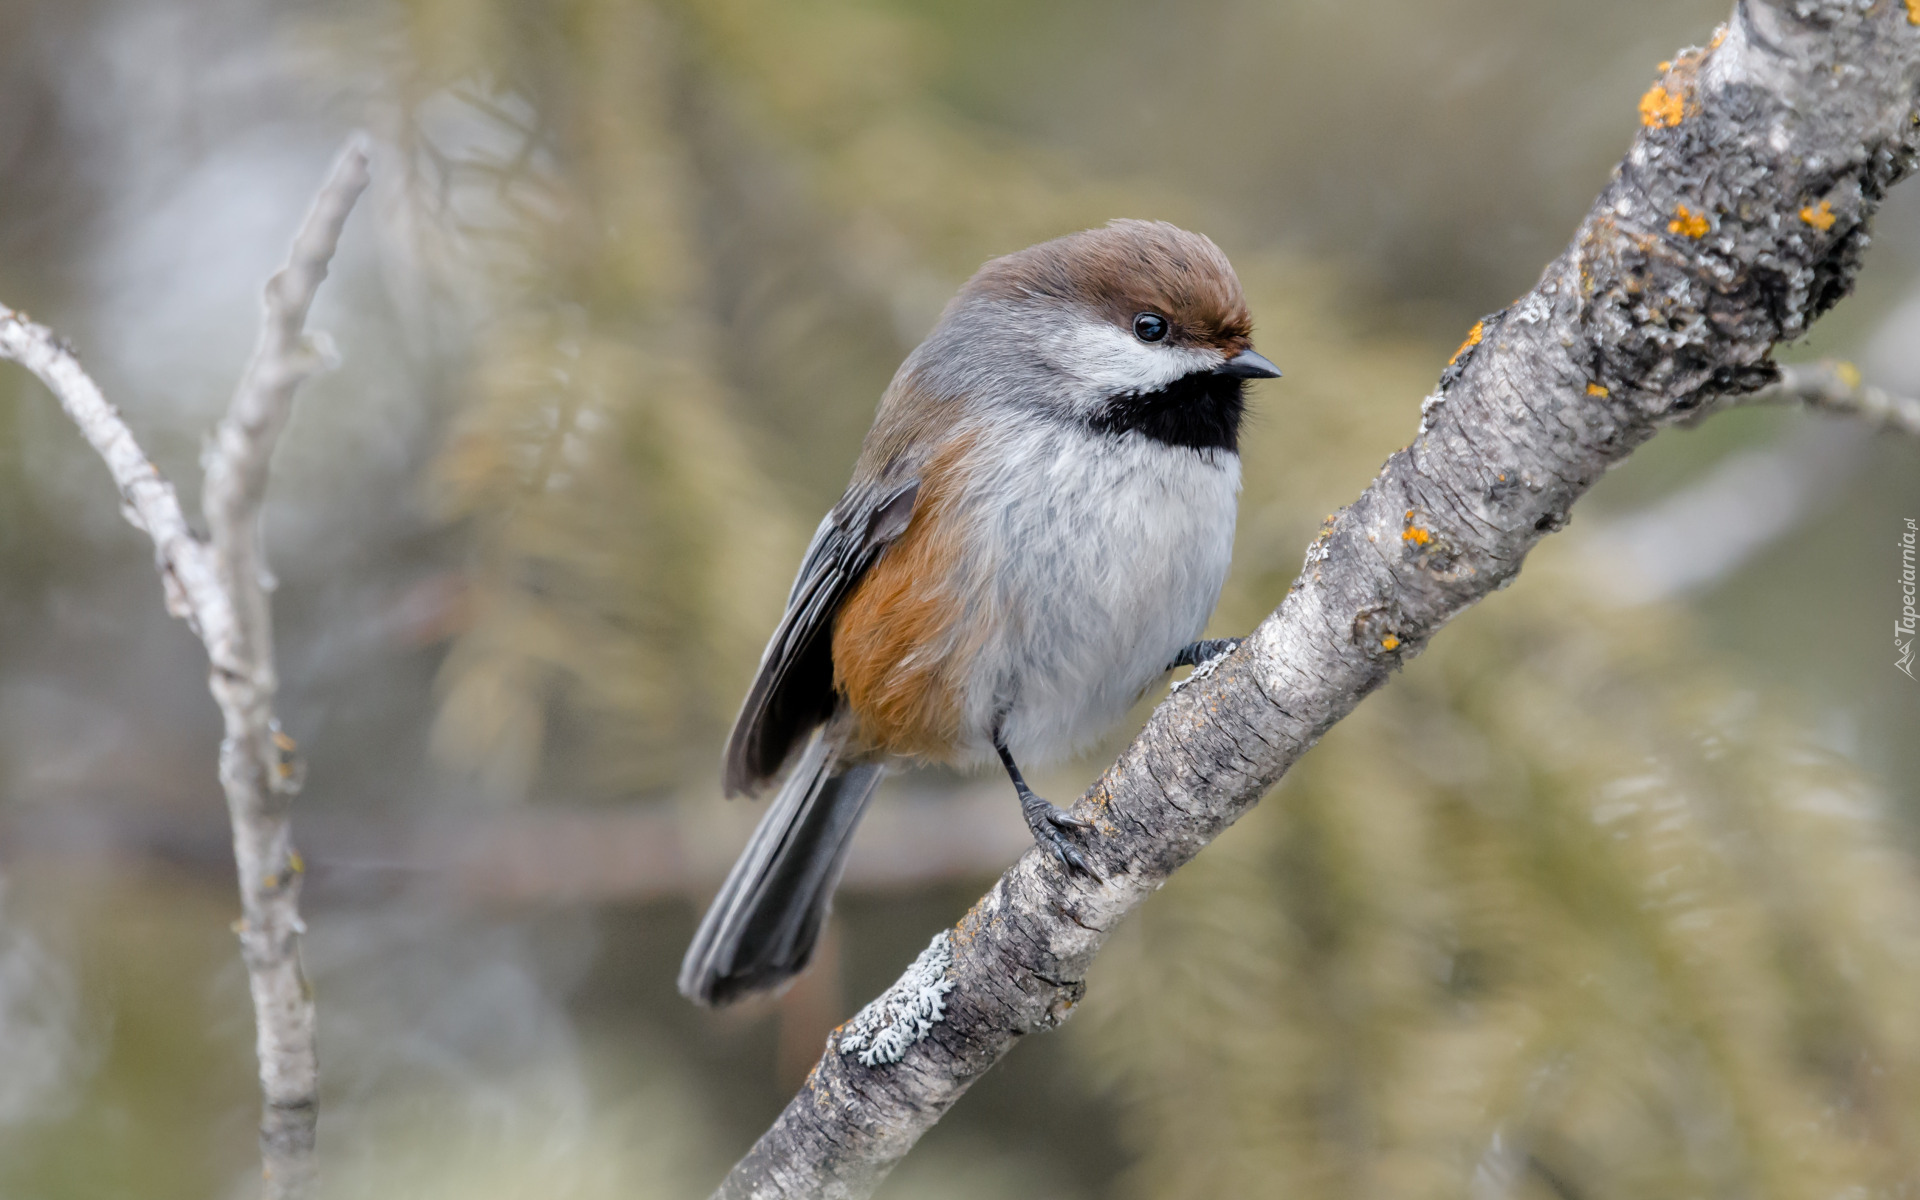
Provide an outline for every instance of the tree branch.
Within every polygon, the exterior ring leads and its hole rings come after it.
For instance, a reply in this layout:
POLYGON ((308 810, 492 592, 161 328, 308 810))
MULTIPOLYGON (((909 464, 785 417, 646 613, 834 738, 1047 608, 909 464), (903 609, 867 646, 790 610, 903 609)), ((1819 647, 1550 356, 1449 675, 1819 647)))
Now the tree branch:
POLYGON ((1748 403, 1801 403, 1810 408, 1862 420, 1879 429, 1920 438, 1920 399, 1895 394, 1865 383, 1857 366, 1842 360, 1827 360, 1815 363, 1780 366, 1778 381, 1742 398, 1748 403))
POLYGON ((106 463, 120 491, 127 519, 152 538, 169 612, 186 620, 208 650, 211 690, 225 721, 219 771, 231 820, 243 915, 236 924, 254 1003, 263 1108, 260 1142, 268 1197, 308 1196, 313 1188, 318 1089, 314 1007, 298 954, 301 860, 291 841, 289 802, 301 779, 294 745, 280 730, 271 710, 276 687, 266 573, 259 537, 260 513, 273 447, 288 418, 295 389, 327 359, 302 330, 314 295, 325 276, 346 218, 368 182, 368 152, 357 136, 342 150, 294 242, 287 265, 267 284, 262 334, 227 413, 217 427, 205 459, 204 510, 211 536, 203 541, 188 527, 174 489, 145 455, 124 421, 66 347, 49 330, 0 305, 0 356, 16 360, 43 380, 106 463))
POLYGON ((1769 358, 1774 343, 1799 336, 1852 286, 1869 219, 1887 189, 1915 165, 1920 36, 1904 5, 1843 0, 1741 0, 1710 48, 1680 54, 1639 105, 1643 129, 1570 245, 1525 297, 1476 325, 1424 406, 1420 433, 1312 543, 1303 572, 1279 609, 1208 676, 1172 695, 1074 810, 1100 829, 1093 850, 1104 880, 1069 875, 1030 850, 952 930, 943 931, 895 986, 834 1035, 803 1089, 718 1189, 722 1198, 865 1197, 926 1130, 1023 1035, 1060 1024, 1083 996, 1085 972, 1112 927, 1261 797, 1305 751, 1461 611, 1514 580, 1529 549, 1566 523, 1574 500, 1654 433, 1729 394, 1747 394, 1777 379, 1769 358))

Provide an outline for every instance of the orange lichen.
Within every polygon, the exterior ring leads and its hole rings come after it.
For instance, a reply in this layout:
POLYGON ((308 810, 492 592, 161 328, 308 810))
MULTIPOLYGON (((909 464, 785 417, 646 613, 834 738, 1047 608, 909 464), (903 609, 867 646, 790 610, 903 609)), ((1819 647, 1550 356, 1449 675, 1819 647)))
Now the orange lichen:
POLYGON ((1657 66, 1657 70, 1664 73, 1671 69, 1672 65, 1671 59, 1660 62, 1657 66))
MULTIPOLYGON (((1717 49, 1725 40, 1728 35, 1727 25, 1721 24, 1716 30, 1709 44, 1709 49, 1717 49)), ((1911 9, 1913 0, 1908 0, 1911 9)))
POLYGON ((1834 363, 1834 369, 1836 374, 1843 386, 1850 390, 1860 388, 1862 381, 1862 374, 1856 365, 1849 361, 1842 360, 1834 363))
POLYGON ((1907 10, 1907 17, 1910 24, 1920 26, 1920 0, 1905 0, 1905 6, 1907 10))
POLYGON ((978 934, 983 918, 983 910, 991 897, 983 894, 964 914, 953 930, 952 939, 956 944, 970 944, 978 934))
POLYGON ((1410 527, 1403 534, 1403 540, 1419 545, 1427 545, 1432 539, 1431 531, 1418 527, 1410 527))
MULTIPOLYGON (((1837 219, 1828 200, 1821 200, 1817 206, 1803 207, 1799 213, 1800 219, 1805 223, 1823 233, 1831 230, 1837 219)), ((1920 5, 1920 0, 1908 0, 1910 10, 1916 5, 1920 5)))
POLYGON ((1684 117, 1684 98, 1682 94, 1670 92, 1661 84, 1655 84, 1639 100, 1639 109, 1644 126, 1650 128, 1673 127, 1680 124, 1684 117))
POLYGON ((1380 644, 1383 650, 1392 651, 1398 648, 1400 641, 1396 636, 1389 634, 1381 640, 1380 644))
POLYGON ((1479 344, 1482 339, 1484 331, 1484 322, 1476 322, 1470 330, 1466 338, 1449 360, 1448 366, 1456 365, 1468 351, 1479 344))
POLYGON ((1676 209, 1676 214, 1668 227, 1670 232, 1696 239, 1703 237, 1710 231, 1711 226, 1706 216, 1701 213, 1694 212, 1682 203, 1676 209))
POLYGON ((1610 390, 1606 387, 1596 382, 1589 382, 1586 386, 1586 394, 1590 396, 1599 397, 1606 397, 1610 395, 1610 390))

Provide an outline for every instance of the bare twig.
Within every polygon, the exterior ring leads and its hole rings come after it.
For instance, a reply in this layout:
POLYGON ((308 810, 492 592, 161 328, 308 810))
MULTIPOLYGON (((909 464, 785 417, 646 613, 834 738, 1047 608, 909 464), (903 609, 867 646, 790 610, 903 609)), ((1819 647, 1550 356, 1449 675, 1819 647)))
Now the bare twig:
POLYGON ((1865 382, 1859 369, 1849 361, 1825 360, 1813 363, 1780 366, 1778 381, 1744 397, 1744 403, 1801 403, 1810 408, 1862 420, 1879 429, 1920 438, 1920 399, 1892 393, 1865 382))
POLYGON ((1720 397, 1686 423, 1729 408, 1791 403, 1851 419, 1849 424, 1815 423, 1794 429, 1773 446, 1738 451, 1719 461, 1707 475, 1640 511, 1612 518, 1590 533, 1584 554, 1597 590, 1623 604, 1650 603, 1708 587, 1722 581, 1828 504, 1868 449, 1871 429, 1920 437, 1920 401, 1865 384, 1858 368, 1840 359, 1782 366, 1776 381, 1753 392, 1720 397))
POLYGON ((1711 48, 1679 54, 1641 106, 1643 130, 1569 247, 1517 303, 1477 324, 1426 404, 1419 434, 1311 546, 1303 572, 1280 608, 1208 677, 1171 696, 1074 811, 1102 832, 1092 849, 1100 877, 1069 875, 1032 850, 951 930, 943 931, 890 990, 833 1035, 806 1085, 719 1188, 719 1197, 862 1197, 1021 1036, 1059 1024, 1081 999, 1087 968, 1113 926, 1262 796, 1309 747, 1457 614, 1514 580, 1529 549, 1566 523, 1572 505, 1602 474, 1657 432, 1727 393, 1747 393, 1770 381, 1774 344, 1800 335, 1852 286, 1869 220, 1887 189, 1914 168, 1920 40, 1904 6, 1835 0, 1742 0, 1711 48))
POLYGON ((176 494, 70 351, 44 327, 0 306, 0 355, 20 362, 44 381, 106 463, 121 493, 127 518, 152 538, 169 612, 186 620, 208 649, 211 690, 225 722, 219 770, 231 820, 242 907, 237 926, 254 1004, 263 1106, 261 1140, 267 1196, 300 1197, 312 1192, 318 1092, 314 1007, 298 954, 301 860, 290 839, 289 802, 301 779, 293 744, 279 729, 271 709, 276 683, 267 592, 271 589, 259 543, 260 512, 273 446, 290 413, 294 390, 326 360, 303 331, 306 315, 334 253, 342 226, 368 181, 368 152, 358 137, 342 151, 295 240, 287 264, 267 285, 260 341, 205 457, 204 510, 211 536, 203 541, 188 527, 176 494))
POLYGON ((1920 399, 1899 395, 1866 383, 1859 368, 1847 360, 1831 359, 1778 366, 1774 380, 1752 391, 1732 392, 1710 399, 1681 422, 1690 426, 1727 409, 1772 404, 1799 404, 1814 409, 1860 420, 1879 430, 1920 437, 1920 399))

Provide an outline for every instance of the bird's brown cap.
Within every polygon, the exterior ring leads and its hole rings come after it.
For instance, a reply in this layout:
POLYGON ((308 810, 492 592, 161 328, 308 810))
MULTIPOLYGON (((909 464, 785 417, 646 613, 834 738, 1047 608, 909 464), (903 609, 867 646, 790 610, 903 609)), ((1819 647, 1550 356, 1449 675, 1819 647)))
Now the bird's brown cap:
POLYGON ((1171 326, 1167 340, 1176 345, 1214 348, 1230 356, 1251 347, 1251 318, 1236 274, 1223 252, 1209 238, 1161 221, 1118 219, 1104 227, 1066 235, 987 262, 968 283, 960 296, 1000 299, 1052 298, 1079 304, 1122 328, 1130 328, 1137 313, 1152 312, 1165 317, 1171 326))

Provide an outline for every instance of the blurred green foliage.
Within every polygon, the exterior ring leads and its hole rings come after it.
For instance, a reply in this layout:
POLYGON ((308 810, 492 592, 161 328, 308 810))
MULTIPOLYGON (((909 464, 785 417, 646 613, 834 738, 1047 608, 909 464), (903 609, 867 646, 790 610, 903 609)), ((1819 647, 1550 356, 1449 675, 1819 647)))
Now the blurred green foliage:
MULTIPOLYGON (((1702 651, 1683 614, 1601 607, 1576 549, 1551 552, 1320 746, 1277 796, 1151 903, 1100 964, 1076 1045, 1119 1091, 1139 1158, 1128 1183, 1139 1197, 1313 1195, 1895 1195, 1920 1173, 1920 1050, 1904 1016, 1920 1009, 1920 897, 1909 861, 1887 844, 1882 800, 1848 763, 1809 740, 1791 699, 1746 688, 1702 651)), ((1120 214, 1191 215, 1151 189, 1088 186, 1031 147, 968 124, 928 96, 943 29, 913 9, 844 2, 529 6, 496 0, 438 0, 413 5, 419 93, 461 98, 468 119, 507 127, 509 154, 437 166, 482 181, 514 216, 493 325, 475 345, 466 415, 439 468, 446 509, 475 528, 474 621, 446 665, 441 747, 521 791, 563 756, 594 764, 596 786, 626 791, 700 780, 708 750, 773 616, 806 519, 828 503, 884 375, 981 256, 1120 214)), ((1240 566, 1217 625, 1244 630, 1282 594, 1311 530, 1406 433, 1435 363, 1429 345, 1351 323, 1336 266, 1282 250, 1237 255, 1269 353, 1287 366, 1287 381, 1264 390, 1249 447, 1240 566)))
MULTIPOLYGON (((66 945, 81 948, 75 963, 85 996, 70 1019, 96 1052, 87 1072, 85 1102, 61 1092, 9 1135, 0 1159, 0 1194, 25 1197, 136 1196, 157 1184, 164 1195, 210 1194, 230 1182, 230 1164, 254 1153, 252 1124, 229 1101, 256 1088, 245 988, 228 933, 231 905, 223 894, 165 877, 109 877, 104 871, 26 871, 9 881, 10 890, 33 893, 66 945), (215 988, 210 983, 229 979, 238 986, 215 988)), ((25 983, 16 954, 5 954, 0 1016, 12 1018, 25 983)), ((4 914, 12 922, 27 915, 11 903, 4 914)), ((32 1034, 7 1020, 9 1035, 32 1034)))
MULTIPOLYGON (((1920 884, 1884 793, 1814 735, 1804 700, 1744 681, 1708 648, 1697 619, 1672 607, 1616 609, 1597 600, 1600 569, 1576 529, 1542 547, 1516 586, 1463 617, 1396 681, 1336 728, 1262 805, 1150 901, 1095 964, 1076 1048, 1126 1100, 1136 1196, 1510 1196, 1903 1194, 1920 1175, 1920 1041, 1905 1014, 1920 1010, 1920 884)), ((1315 292, 1310 271, 1256 261, 1241 268, 1265 327, 1290 331, 1285 401, 1266 395, 1250 441, 1239 568, 1215 624, 1237 630, 1260 618, 1289 580, 1306 525, 1348 498, 1405 434, 1431 365, 1411 347, 1347 332, 1300 301, 1315 292)))
MULTIPOLYGON (((814 521, 835 499, 886 379, 982 258, 1121 215, 1164 217, 1216 235, 1246 281, 1262 349, 1288 372, 1255 394, 1235 573, 1213 628, 1242 633, 1282 597, 1315 530, 1410 434, 1439 365, 1472 318, 1523 289, 1606 177, 1653 62, 1706 35, 1726 5, 1342 4, 840 0, 405 0, 293 11, 303 77, 359 81, 348 106, 398 147, 407 177, 384 221, 421 286, 416 313, 452 414, 419 488, 461 581, 430 719, 435 753, 496 801, 710 802, 718 749, 814 521)), ((1318 746, 1272 797, 1151 901, 1098 962, 1084 1014, 1061 1035, 1085 1095, 1105 1091, 1121 1115, 1123 1192, 1133 1196, 1911 1196, 1920 1172, 1920 886, 1892 810, 1912 798, 1855 760, 1901 761, 1892 740, 1843 755, 1817 686, 1761 682, 1771 663, 1728 651, 1722 622, 1681 606, 1618 610, 1596 600, 1580 522, 1318 746)), ((580 1054, 606 1071, 580 1096, 518 1059, 478 1087, 453 1037, 408 1047, 403 1071, 356 1021, 411 988, 424 1015, 468 996, 483 964, 386 972, 458 939, 426 923, 387 958, 342 947, 402 903, 315 922, 328 1067, 328 1178, 339 1195, 695 1195, 750 1136, 772 1084, 719 1077, 691 1047, 764 1035, 685 1012, 670 994, 676 907, 602 915, 646 932, 597 970, 626 1007, 597 1014, 580 1054)), ((78 1109, 8 1138, 0 1189, 23 1195, 204 1195, 251 1160, 248 1038, 220 900, 162 874, 71 887, 74 936, 105 1054, 78 1109)), ((1034 1120, 1020 1146, 945 1126, 890 1186, 898 1196, 1088 1196, 1049 1147, 1113 1136, 1034 1120)), ((0 384, 0 606, 45 609, 59 531, 25 447, 59 428, 0 384)), ((1638 501, 1791 418, 1774 416, 1658 440, 1611 490, 1638 501)), ((1771 568, 1743 590, 1783 595, 1816 629, 1846 581, 1771 568)), ((903 947, 924 944, 925 895, 857 918, 903 947)), ((0 78, 16 112, 53 106, 57 89, 0 78)), ((1881 475, 1912 488, 1911 449, 1890 449, 1881 475)), ((0 245, 26 245, 35 226, 6 214, 0 245)), ((505 1024, 547 1002, 504 992, 505 1024)), ((1048 781, 1068 789, 1099 765, 1089 761, 1048 781)), ((1911 698, 1880 706, 1897 732, 1911 698)), ((323 770, 301 804, 325 805, 323 770)))
POLYGON ((449 760, 474 765, 506 795, 523 795, 545 761, 549 790, 624 795, 681 782, 698 769, 728 718, 774 619, 815 509, 825 509, 888 373, 986 246, 1010 249, 1095 220, 1114 203, 958 127, 915 93, 917 46, 928 33, 909 21, 854 4, 530 5, 443 0, 412 8, 416 70, 406 94, 418 199, 441 266, 464 280, 488 258, 484 329, 472 347, 464 413, 436 473, 442 510, 475 530, 471 626, 447 661, 438 745, 449 760), (767 461, 799 497, 782 497, 764 480, 767 461))
POLYGON ((1334 731, 1262 807, 1168 886, 1096 964, 1085 1018, 1097 1028, 1080 1046, 1133 1100, 1131 1127, 1143 1152, 1130 1195, 1429 1195, 1562 1196, 1903 1194, 1920 1175, 1920 1041, 1909 1015, 1920 1008, 1920 895, 1906 851, 1888 843, 1885 799, 1844 760, 1808 739, 1790 701, 1739 687, 1698 650, 1689 622, 1662 614, 1622 616, 1583 601, 1579 561, 1565 552, 1530 567, 1527 584, 1466 617, 1397 683, 1334 731))

